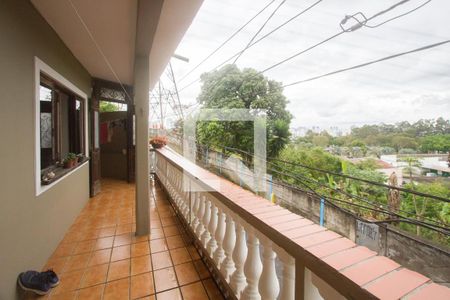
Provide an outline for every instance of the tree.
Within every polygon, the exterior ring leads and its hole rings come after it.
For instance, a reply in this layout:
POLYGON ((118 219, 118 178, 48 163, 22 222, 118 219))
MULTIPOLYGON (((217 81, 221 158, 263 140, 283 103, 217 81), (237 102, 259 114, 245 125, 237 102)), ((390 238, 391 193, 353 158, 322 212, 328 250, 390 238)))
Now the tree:
POLYGON ((437 151, 442 152, 449 152, 450 150, 450 134, 442 135, 444 134, 441 134, 437 135, 432 135, 423 137, 420 142, 420 147, 423 152, 433 152, 437 151))
MULTIPOLYGON (((282 92, 282 87, 281 83, 268 79, 251 68, 240 70, 234 65, 228 65, 218 70, 202 74, 201 78, 202 84, 201 92, 197 99, 203 108, 218 109, 249 109, 251 113, 257 114, 257 109, 265 110, 267 115, 267 154, 272 157, 276 156, 289 141, 290 134, 289 127, 292 116, 285 107, 288 102, 282 92)), ((207 121, 209 122, 199 122, 197 126, 197 136, 200 143, 211 145, 224 145, 253 153, 253 123, 241 121, 237 122, 207 121)))
POLYGON ((100 112, 113 112, 118 111, 120 110, 118 105, 112 102, 102 101, 100 101, 100 106, 99 108, 100 112))
MULTIPOLYGON (((415 169, 421 166, 421 165, 418 159, 414 157, 406 157, 401 160, 407 163, 407 167, 404 167, 404 171, 408 173, 409 175, 410 182, 411 188, 414 192, 415 188, 415 185, 413 179, 413 174, 415 169)), ((422 206, 420 208, 415 194, 412 194, 412 198, 414 206, 415 213, 419 220, 421 219, 425 211, 426 203, 426 199, 422 202, 422 206)), ((416 235, 420 235, 421 230, 420 226, 416 226, 416 235)))

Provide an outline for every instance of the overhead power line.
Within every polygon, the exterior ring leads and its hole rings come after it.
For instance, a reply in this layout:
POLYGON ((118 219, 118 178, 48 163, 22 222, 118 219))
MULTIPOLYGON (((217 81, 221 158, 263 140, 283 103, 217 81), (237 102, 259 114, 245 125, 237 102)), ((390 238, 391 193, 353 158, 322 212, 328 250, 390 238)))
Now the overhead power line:
POLYGON ((370 21, 396 8, 397 7, 410 1, 411 0, 404 0, 395 4, 384 10, 379 12, 368 18, 367 18, 360 12, 350 16, 346 16, 341 22, 342 31, 339 32, 329 37, 324 40, 294 54, 266 68, 257 74, 262 74, 283 64, 317 47, 334 39, 343 34, 348 32, 352 32, 357 30, 364 26, 370 21), (354 19, 357 23, 347 29, 343 27, 349 19, 354 19), (356 15, 361 15, 365 18, 363 21, 357 19, 356 15))
POLYGON ((230 36, 215 49, 202 60, 193 68, 181 77, 179 81, 180 82, 183 80, 190 74, 194 71, 212 56, 217 52, 224 46, 240 32, 250 23, 262 13, 277 0, 272 0, 266 5, 244 24, 239 28, 230 36))
POLYGON ((360 68, 381 62, 393 59, 402 56, 418 52, 434 48, 445 44, 450 43, 450 40, 446 40, 441 42, 425 46, 408 51, 399 53, 374 60, 368 62, 345 68, 330 72, 320 75, 290 83, 283 86, 283 87, 287 87, 319 79, 348 71, 360 68))
MULTIPOLYGON (((234 58, 239 55, 246 50, 254 46, 255 45, 268 37, 285 26, 299 17, 310 10, 324 0, 318 0, 295 15, 279 25, 261 37, 256 40, 247 47, 243 49, 240 50, 228 58, 218 65, 213 68, 212 70, 218 69, 219 68, 230 61, 234 58)), ((191 86, 197 82, 200 81, 200 76, 193 81, 188 84, 179 90, 179 92, 191 86)))
POLYGON ((280 3, 275 9, 269 16, 266 20, 262 25, 252 37, 248 43, 245 47, 234 60, 233 63, 234 65, 237 61, 241 56, 249 47, 253 41, 257 36, 264 28, 276 13, 286 1, 287 0, 284 0, 280 2, 280 3))

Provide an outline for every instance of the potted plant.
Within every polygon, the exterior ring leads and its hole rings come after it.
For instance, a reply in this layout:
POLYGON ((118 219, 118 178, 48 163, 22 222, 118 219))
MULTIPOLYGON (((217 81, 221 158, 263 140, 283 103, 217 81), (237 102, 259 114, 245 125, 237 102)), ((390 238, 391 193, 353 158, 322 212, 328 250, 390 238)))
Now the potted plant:
POLYGON ((72 153, 68 153, 65 159, 63 160, 64 168, 70 168, 75 167, 78 163, 78 159, 76 154, 72 153))
POLYGON ((163 136, 156 136, 150 139, 150 144, 151 144, 153 148, 157 149, 161 148, 166 145, 167 145, 167 137, 163 136))

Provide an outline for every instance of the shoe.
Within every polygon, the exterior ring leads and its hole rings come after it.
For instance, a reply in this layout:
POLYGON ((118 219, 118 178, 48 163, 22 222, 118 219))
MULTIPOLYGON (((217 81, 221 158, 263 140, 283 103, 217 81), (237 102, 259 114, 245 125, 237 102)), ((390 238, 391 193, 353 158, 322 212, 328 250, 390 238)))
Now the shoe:
POLYGON ((51 269, 48 270, 40 273, 44 275, 45 275, 49 284, 51 288, 56 287, 59 283, 59 279, 56 273, 51 269))
POLYGON ((27 271, 19 274, 18 279, 18 283, 21 288, 26 291, 31 291, 39 295, 45 295, 49 292, 51 288, 46 275, 42 273, 35 271, 27 271))

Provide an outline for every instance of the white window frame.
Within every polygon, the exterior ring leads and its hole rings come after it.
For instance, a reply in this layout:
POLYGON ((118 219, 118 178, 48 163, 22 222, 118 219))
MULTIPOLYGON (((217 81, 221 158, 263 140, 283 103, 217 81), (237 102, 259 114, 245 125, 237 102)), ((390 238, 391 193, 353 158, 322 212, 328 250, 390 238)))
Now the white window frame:
POLYGON ((84 155, 89 158, 88 117, 88 95, 60 74, 37 57, 35 57, 35 95, 34 112, 35 140, 35 190, 36 196, 38 196, 50 189, 61 181, 80 169, 83 165, 88 163, 88 161, 85 162, 80 166, 69 172, 60 178, 48 185, 41 185, 41 168, 40 122, 40 90, 41 84, 40 79, 42 73, 54 80, 64 87, 80 97, 84 104, 84 132, 85 144, 84 155))

